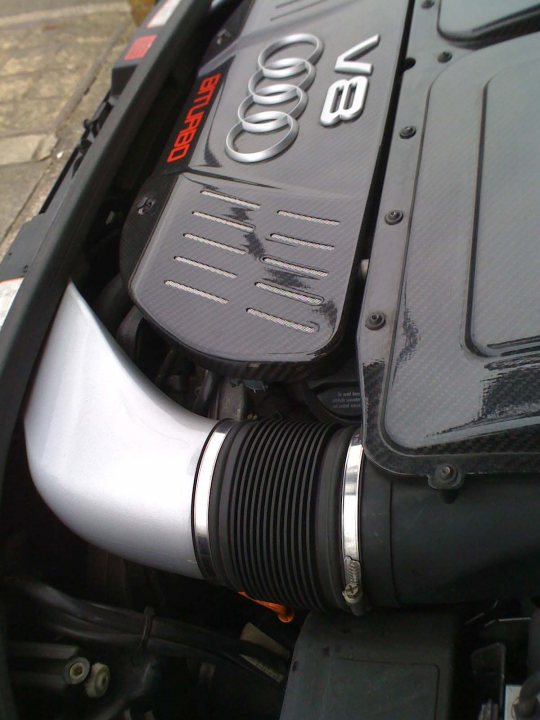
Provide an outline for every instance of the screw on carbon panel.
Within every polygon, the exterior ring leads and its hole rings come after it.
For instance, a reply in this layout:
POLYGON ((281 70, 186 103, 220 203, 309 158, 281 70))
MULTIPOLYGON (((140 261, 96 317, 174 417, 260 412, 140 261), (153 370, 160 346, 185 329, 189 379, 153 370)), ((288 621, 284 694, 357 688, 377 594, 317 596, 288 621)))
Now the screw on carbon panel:
POLYGON ((366 328, 372 330, 378 330, 382 328, 386 323, 386 316, 381 312, 371 312, 367 317, 365 324, 366 328))
POLYGON ((155 204, 156 204, 156 200, 154 198, 144 197, 137 205, 137 211, 139 215, 143 215, 151 211, 155 204))
POLYGON ((459 489, 463 484, 463 476, 455 466, 446 463, 436 467, 434 474, 429 479, 429 484, 433 489, 446 491, 459 489))
POLYGON ((412 126, 406 126, 401 129, 401 130, 399 134, 402 139, 408 139, 414 137, 416 133, 416 127, 412 126))
POLYGON ((215 42, 218 46, 222 46, 223 45, 231 39, 232 39, 232 35, 228 29, 224 28, 217 34, 215 42))
POLYGON ((404 216, 402 211, 398 210, 390 210, 385 216, 385 222, 390 225, 395 225, 401 222, 404 216))

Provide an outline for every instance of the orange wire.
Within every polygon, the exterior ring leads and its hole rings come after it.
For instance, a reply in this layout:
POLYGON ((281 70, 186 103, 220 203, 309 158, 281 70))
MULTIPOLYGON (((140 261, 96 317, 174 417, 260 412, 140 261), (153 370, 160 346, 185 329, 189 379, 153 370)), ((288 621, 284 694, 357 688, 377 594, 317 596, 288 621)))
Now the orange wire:
POLYGON ((295 617, 295 611, 292 609, 280 604, 276 603, 259 600, 250 597, 244 592, 238 593, 243 597, 275 613, 280 622, 287 624, 291 623, 295 617))

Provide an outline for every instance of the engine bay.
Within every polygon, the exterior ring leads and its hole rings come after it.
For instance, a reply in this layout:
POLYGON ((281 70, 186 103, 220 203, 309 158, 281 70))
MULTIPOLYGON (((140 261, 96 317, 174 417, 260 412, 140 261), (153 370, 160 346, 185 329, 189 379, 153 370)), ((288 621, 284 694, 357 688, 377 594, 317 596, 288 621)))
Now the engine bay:
MULTIPOLYGON (((26 229, 29 238, 50 217, 56 222, 80 181, 96 211, 79 209, 64 226, 75 242, 37 352, 9 443, 0 516, 3 570, 0 585, 5 632, 0 649, 0 699, 7 719, 170 720, 258 719, 517 720, 540 718, 540 616, 539 349, 536 239, 540 166, 536 72, 540 59, 540 9, 535 3, 471 0, 226 0, 210 3, 162 1, 139 29, 133 42, 155 32, 158 39, 147 59, 134 61, 129 47, 114 67, 110 94, 95 114, 42 213, 26 229), (105 137, 113 160, 123 132, 126 146, 110 175, 84 176, 105 137), (138 125, 121 106, 139 82, 155 88, 138 125), (125 124, 115 141, 106 134, 121 115, 125 124)), ((16 248, 0 279, 21 262, 16 248)))

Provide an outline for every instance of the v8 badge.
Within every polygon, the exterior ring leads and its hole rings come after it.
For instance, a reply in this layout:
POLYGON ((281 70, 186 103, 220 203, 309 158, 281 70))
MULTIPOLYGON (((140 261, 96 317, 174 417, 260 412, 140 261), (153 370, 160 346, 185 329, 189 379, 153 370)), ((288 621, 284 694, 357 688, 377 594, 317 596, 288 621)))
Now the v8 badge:
POLYGON ((337 58, 334 71, 338 72, 357 75, 350 79, 339 79, 331 85, 328 91, 319 122, 324 126, 330 127, 344 121, 352 121, 359 117, 364 110, 369 84, 368 77, 373 73, 373 67, 371 63, 362 62, 357 59, 379 45, 380 35, 376 35, 349 49, 337 58))

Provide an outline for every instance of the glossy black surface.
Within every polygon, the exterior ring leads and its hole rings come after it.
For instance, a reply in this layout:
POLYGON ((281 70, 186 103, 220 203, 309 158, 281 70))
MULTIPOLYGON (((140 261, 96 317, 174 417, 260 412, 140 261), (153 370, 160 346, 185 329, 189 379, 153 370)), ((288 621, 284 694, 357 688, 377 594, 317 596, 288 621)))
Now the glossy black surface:
POLYGON ((464 43, 476 43, 491 42, 523 32, 531 32, 540 29, 540 4, 534 0, 441 0, 440 6, 439 27, 440 33, 453 41, 464 43))
POLYGON ((405 75, 395 126, 414 125, 419 129, 414 138, 404 139, 395 131, 373 247, 363 309, 364 320, 372 311, 384 312, 389 322, 375 333, 360 325, 359 346, 365 404, 367 454, 379 465, 395 472, 433 475, 437 466, 448 461, 460 472, 519 471, 538 469, 540 398, 540 292, 537 279, 540 266, 539 221, 540 160, 537 116, 540 110, 540 96, 537 80, 540 63, 540 36, 531 34, 471 51, 446 44, 437 31, 437 12, 417 6, 408 53, 417 62, 405 75), (405 213, 403 222, 390 228, 383 218, 388 208, 399 208, 405 213), (452 52, 451 62, 440 63, 440 52, 452 52))
MULTIPOLYGON (((166 204, 155 213, 157 224, 131 281, 131 296, 149 319, 206 365, 232 374, 289 378, 311 370, 337 347, 346 327, 348 301, 358 281, 361 251, 366 245, 364 228, 381 145, 385 131, 405 24, 407 0, 321 1, 309 5, 260 0, 254 4, 238 39, 203 65, 195 84, 219 71, 224 77, 186 168, 178 175, 166 204), (308 103, 298 120, 299 135, 286 151, 266 161, 248 164, 231 159, 225 152, 226 136, 238 120, 238 108, 248 93, 248 81, 256 70, 259 53, 272 42, 295 33, 309 33, 320 39, 325 47, 315 65, 316 77, 307 91, 308 103), (335 71, 336 60, 342 53, 377 34, 380 43, 359 59, 373 64, 364 112, 357 119, 324 128, 319 119, 329 87, 338 79, 349 80, 353 74, 335 71)), ((284 136, 282 132, 239 137, 239 149, 251 151, 268 147, 284 136)), ((271 58, 306 57, 314 48, 297 42, 271 58)), ((248 113, 291 108, 294 102, 283 105, 252 105, 248 113)), ((139 235, 136 209, 123 242, 139 235)), ((269 81, 273 83, 300 83, 301 77, 269 81)), ((143 191, 152 194, 152 182, 143 191)))

